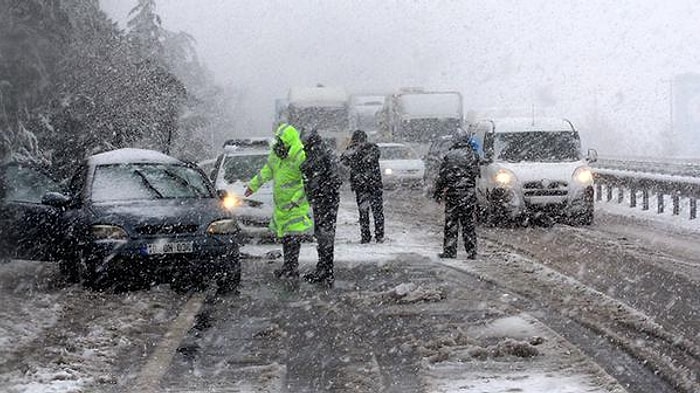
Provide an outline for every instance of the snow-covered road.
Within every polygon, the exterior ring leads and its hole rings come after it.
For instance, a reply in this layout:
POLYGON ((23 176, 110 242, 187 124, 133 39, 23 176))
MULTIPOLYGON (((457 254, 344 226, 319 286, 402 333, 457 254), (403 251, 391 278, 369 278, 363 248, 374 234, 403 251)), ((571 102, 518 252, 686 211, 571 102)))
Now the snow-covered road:
MULTIPOLYGON (((0 292, 3 302, 0 337, 0 392, 128 392, 140 383, 155 391, 185 392, 249 391, 288 392, 342 391, 353 392, 640 392, 691 391, 699 385, 693 366, 697 360, 698 335, 689 329, 698 322, 697 310, 687 309, 683 320, 677 320, 684 307, 695 307, 689 298, 653 301, 681 290, 699 292, 692 230, 668 231, 659 239, 664 227, 604 213, 592 228, 479 228, 480 249, 477 261, 436 259, 442 240, 440 207, 413 194, 397 192, 386 193, 387 243, 361 245, 352 195, 343 195, 336 246, 336 287, 327 291, 304 283, 293 289, 272 279, 271 272, 281 261, 261 258, 245 259, 240 296, 205 300, 192 328, 184 334, 177 350, 162 364, 156 359, 172 347, 177 325, 191 300, 162 287, 122 294, 100 294, 61 284, 53 265, 20 260, 0 265, 0 292), (640 296, 638 285, 625 284, 621 276, 636 283, 644 283, 649 275, 680 271, 662 278, 674 281, 665 295, 651 287, 647 296, 640 296), (687 350, 687 359, 660 360, 666 339, 687 350), (597 270, 602 266, 628 265, 645 259, 640 268, 658 269, 644 272, 621 269, 597 270), (153 374, 160 380, 152 381, 144 377, 147 367, 166 367, 153 374), (684 268, 668 267, 668 261, 682 261, 684 268), (649 361, 655 369, 643 367, 649 361)), ((302 270, 312 269, 317 255, 312 245, 304 244, 300 260, 302 270)), ((278 245, 244 246, 244 252, 261 257, 278 245)))

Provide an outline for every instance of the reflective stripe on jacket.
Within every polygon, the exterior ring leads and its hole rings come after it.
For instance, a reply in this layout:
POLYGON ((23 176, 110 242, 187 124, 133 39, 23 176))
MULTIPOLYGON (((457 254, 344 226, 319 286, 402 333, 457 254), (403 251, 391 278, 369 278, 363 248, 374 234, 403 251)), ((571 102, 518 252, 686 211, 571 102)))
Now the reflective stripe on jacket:
POLYGON ((284 124, 278 128, 276 135, 282 143, 289 148, 288 155, 284 158, 278 157, 273 150, 269 154, 267 162, 255 177, 250 180, 248 187, 255 193, 265 182, 273 180, 273 188, 274 212, 269 228, 280 238, 286 235, 293 234, 310 233, 313 229, 313 222, 310 215, 310 206, 305 194, 301 165, 306 158, 302 144, 300 140, 298 131, 290 125, 284 124))

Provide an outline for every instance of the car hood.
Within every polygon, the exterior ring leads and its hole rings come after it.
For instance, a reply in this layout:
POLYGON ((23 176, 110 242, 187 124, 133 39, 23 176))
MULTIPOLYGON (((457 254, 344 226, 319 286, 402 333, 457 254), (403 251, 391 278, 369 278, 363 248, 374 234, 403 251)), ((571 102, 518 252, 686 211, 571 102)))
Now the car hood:
POLYGON ((520 182, 537 181, 545 179, 552 180, 559 180, 569 182, 576 168, 587 165, 584 161, 576 161, 572 162, 540 163, 531 162, 509 163, 498 163, 494 164, 494 172, 501 168, 510 170, 520 182))
POLYGON ((224 209, 220 200, 216 198, 182 198, 180 199, 168 199, 94 203, 92 207, 93 215, 95 223, 115 224, 130 228, 142 225, 161 225, 165 224, 176 225, 206 226, 214 220, 233 217, 233 214, 224 209))

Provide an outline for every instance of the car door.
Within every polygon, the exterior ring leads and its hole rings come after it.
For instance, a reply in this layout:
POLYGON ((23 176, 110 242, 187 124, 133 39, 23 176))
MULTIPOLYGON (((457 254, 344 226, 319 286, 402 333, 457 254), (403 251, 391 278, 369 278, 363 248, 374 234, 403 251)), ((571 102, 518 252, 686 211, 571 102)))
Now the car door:
POLYGON ((0 171, 0 184, 2 203, 0 203, 0 257, 9 258, 44 260, 52 259, 52 251, 56 236, 56 225, 59 213, 58 209, 41 203, 43 195, 47 192, 52 191, 60 192, 62 187, 45 172, 36 166, 16 163, 4 164, 0 171))

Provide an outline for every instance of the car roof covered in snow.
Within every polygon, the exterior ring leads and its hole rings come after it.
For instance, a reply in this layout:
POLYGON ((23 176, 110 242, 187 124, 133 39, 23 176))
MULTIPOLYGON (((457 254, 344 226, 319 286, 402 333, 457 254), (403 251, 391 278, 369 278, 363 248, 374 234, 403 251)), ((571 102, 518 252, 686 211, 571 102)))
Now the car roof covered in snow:
POLYGON ((575 130, 571 122, 565 119, 557 118, 546 118, 542 117, 538 118, 518 117, 520 118, 500 118, 490 120, 493 122, 495 132, 502 133, 524 132, 543 131, 575 131, 575 130))
POLYGON ((91 165, 107 165, 133 163, 152 163, 175 164, 182 164, 183 162, 175 158, 153 150, 130 148, 124 148, 96 154, 88 158, 88 163, 91 165))

